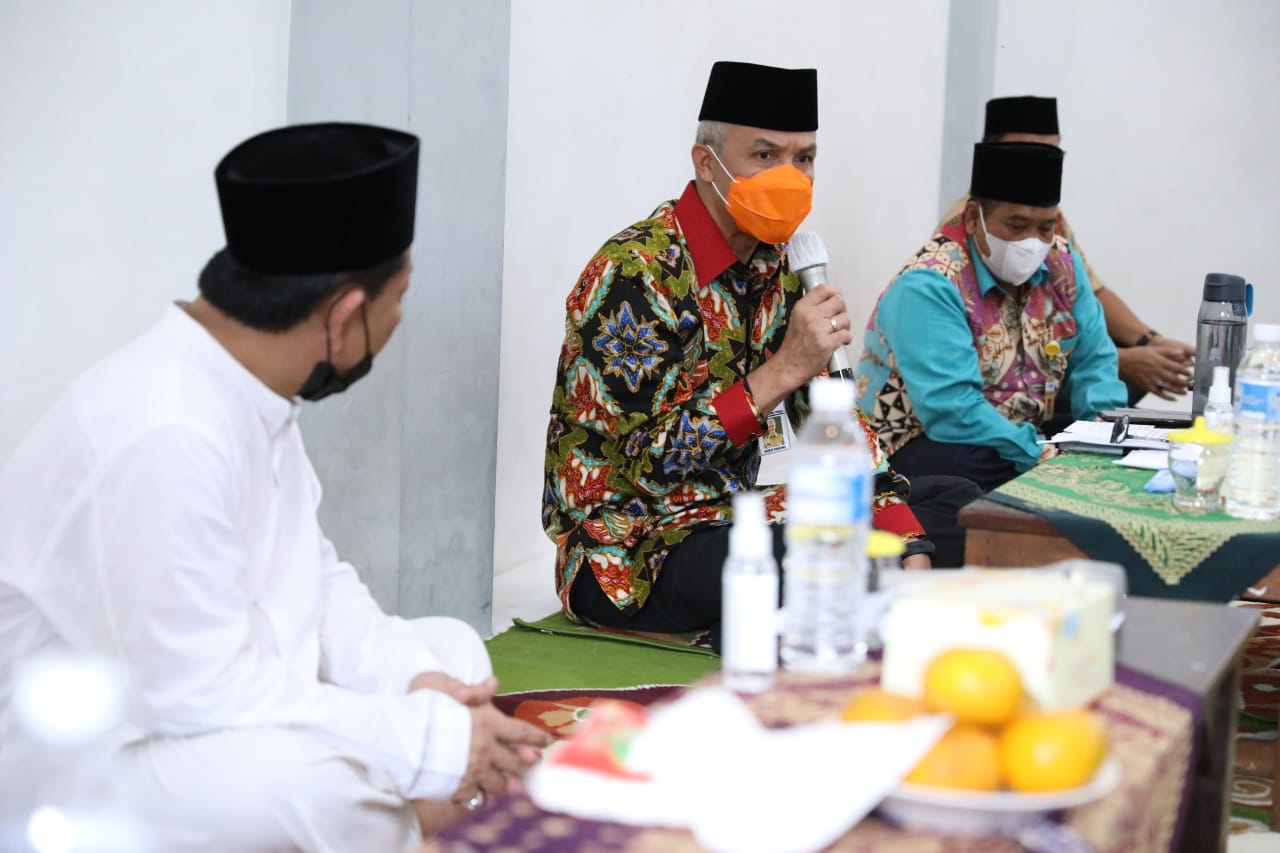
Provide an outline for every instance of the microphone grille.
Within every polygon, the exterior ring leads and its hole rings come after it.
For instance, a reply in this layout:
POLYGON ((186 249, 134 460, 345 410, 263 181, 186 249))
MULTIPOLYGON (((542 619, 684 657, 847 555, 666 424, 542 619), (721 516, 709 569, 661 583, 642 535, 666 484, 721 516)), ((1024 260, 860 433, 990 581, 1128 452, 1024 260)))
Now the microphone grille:
POLYGON ((788 243, 788 252, 791 270, 797 272, 810 267, 819 266, 825 266, 828 262, 828 254, 822 239, 814 232, 796 232, 788 243))

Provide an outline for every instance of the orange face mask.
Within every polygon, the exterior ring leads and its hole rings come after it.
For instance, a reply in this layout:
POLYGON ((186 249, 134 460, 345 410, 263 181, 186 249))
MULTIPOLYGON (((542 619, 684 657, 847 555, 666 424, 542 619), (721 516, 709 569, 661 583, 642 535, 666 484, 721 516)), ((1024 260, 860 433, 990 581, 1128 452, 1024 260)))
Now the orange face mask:
POLYGON ((737 178, 730 173, 713 149, 708 147, 716 161, 732 181, 727 198, 712 184, 739 228, 763 242, 776 245, 784 242, 792 236, 810 211, 812 199, 812 181, 801 171, 792 164, 785 164, 765 170, 748 178, 737 178))

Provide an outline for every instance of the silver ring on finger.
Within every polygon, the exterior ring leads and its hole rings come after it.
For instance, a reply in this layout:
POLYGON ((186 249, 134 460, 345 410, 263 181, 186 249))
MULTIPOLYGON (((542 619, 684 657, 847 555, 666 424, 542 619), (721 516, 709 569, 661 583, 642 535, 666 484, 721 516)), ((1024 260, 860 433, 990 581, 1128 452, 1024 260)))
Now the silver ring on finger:
POLYGON ((464 808, 468 811, 475 811, 483 806, 486 800, 486 796, 483 789, 478 789, 476 793, 469 800, 464 803, 464 808))
POLYGON ((1164 390, 1166 384, 1161 380, 1156 380, 1155 384, 1156 390, 1164 390))
POLYGON ((836 321, 835 317, 830 317, 829 320, 830 325, 833 332, 840 332, 840 327, 836 321))

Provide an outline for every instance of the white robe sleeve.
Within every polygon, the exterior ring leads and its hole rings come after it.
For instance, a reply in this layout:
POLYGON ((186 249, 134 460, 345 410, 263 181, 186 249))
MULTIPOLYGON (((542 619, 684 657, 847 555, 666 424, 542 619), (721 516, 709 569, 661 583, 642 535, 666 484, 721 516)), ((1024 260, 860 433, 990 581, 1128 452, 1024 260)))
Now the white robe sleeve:
POLYGON ((445 798, 457 789, 468 763, 471 723, 469 709, 434 691, 365 693, 320 681, 318 672, 306 672, 262 648, 260 619, 244 576, 249 560, 235 519, 242 490, 232 452, 199 425, 165 427, 147 435, 92 478, 95 492, 86 524, 98 543, 93 592, 108 609, 117 651, 128 667, 146 731, 152 735, 189 736, 238 726, 284 726, 307 732, 351 757, 385 769, 406 798, 445 798))
POLYGON ((401 618, 384 614, 351 565, 339 560, 331 543, 326 538, 323 542, 323 557, 325 569, 324 612, 321 633, 324 673, 327 680, 360 692, 404 692, 415 675, 424 672, 445 670, 444 662, 427 644, 422 633, 401 618))

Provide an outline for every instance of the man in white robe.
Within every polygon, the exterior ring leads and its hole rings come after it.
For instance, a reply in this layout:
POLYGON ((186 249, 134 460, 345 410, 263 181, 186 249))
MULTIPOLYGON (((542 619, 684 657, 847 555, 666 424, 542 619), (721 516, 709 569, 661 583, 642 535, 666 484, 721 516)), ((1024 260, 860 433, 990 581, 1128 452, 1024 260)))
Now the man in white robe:
POLYGON ((252 138, 229 153, 215 171, 228 243, 200 274, 200 299, 168 307, 157 325, 83 374, 0 469, 0 779, 19 770, 23 732, 11 697, 15 663, 42 653, 106 654, 123 663, 136 724, 117 754, 111 785, 122 804, 140 815, 156 850, 400 850, 415 838, 419 818, 440 813, 430 802, 478 805, 499 794, 536 759, 545 734, 494 709, 491 665, 478 634, 457 619, 404 620, 382 614, 351 566, 340 561, 316 521, 321 492, 297 427, 298 403, 340 391, 365 374, 399 322, 399 303, 409 283, 419 141, 409 134, 357 124, 288 127, 252 138))

